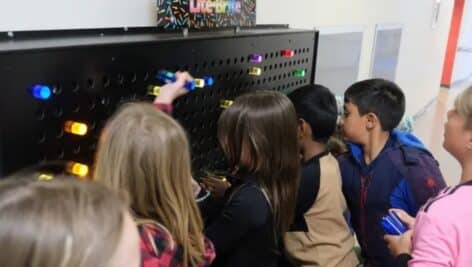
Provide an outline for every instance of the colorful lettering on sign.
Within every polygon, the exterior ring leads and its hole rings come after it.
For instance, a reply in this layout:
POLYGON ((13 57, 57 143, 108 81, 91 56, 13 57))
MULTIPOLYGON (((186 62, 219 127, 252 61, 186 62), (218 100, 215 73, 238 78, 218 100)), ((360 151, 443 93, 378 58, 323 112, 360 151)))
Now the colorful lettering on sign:
POLYGON ((215 13, 219 14, 226 13, 232 14, 233 13, 241 13, 241 1, 233 0, 189 0, 189 7, 190 13, 194 14, 199 13, 215 13))

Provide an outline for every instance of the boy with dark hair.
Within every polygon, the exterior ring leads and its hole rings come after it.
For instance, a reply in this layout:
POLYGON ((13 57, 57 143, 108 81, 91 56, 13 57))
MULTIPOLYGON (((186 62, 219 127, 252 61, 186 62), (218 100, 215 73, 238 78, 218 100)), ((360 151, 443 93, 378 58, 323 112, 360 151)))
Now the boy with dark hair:
POLYGON ((298 118, 298 136, 303 163, 302 178, 300 184, 294 222, 289 232, 284 235, 284 245, 290 261, 297 266, 354 267, 358 265, 358 260, 353 249, 354 245, 354 239, 346 222, 343 215, 347 208, 346 202, 342 194, 340 172, 337 160, 327 151, 327 142, 334 132, 337 124, 337 109, 335 97, 327 88, 319 85, 307 85, 292 92, 289 97, 295 107, 298 118))
POLYGON ((393 130, 401 122, 405 109, 405 98, 403 92, 395 83, 381 79, 372 79, 355 83, 345 91, 344 116, 342 121, 344 134, 348 141, 349 152, 339 158, 343 183, 343 192, 351 212, 351 223, 356 233, 360 243, 366 267, 387 267, 394 266, 394 259, 390 256, 386 245, 383 239, 384 231, 381 225, 381 218, 392 208, 402 209, 414 217, 421 206, 432 196, 436 195, 445 185, 437 162, 432 155, 414 135, 393 130))

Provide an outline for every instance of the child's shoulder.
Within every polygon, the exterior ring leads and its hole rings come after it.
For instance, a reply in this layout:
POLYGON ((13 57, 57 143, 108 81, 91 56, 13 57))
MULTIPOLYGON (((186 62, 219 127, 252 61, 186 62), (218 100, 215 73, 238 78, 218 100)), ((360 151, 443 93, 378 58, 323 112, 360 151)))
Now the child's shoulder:
POLYGON ((339 156, 338 159, 332 154, 330 153, 328 153, 320 157, 319 161, 320 171, 325 173, 327 172, 331 174, 330 176, 337 174, 339 174, 339 156))
MULTIPOLYGON (((158 244, 164 245, 165 243, 165 247, 172 248, 174 247, 175 243, 173 239, 172 235, 168 229, 162 225, 156 222, 151 221, 139 222, 138 220, 138 228, 142 239, 150 238, 155 240, 159 240, 158 244)), ((162 247, 161 250, 162 250, 166 249, 162 247)))
MULTIPOLYGON (((413 171, 419 173, 434 171, 436 175, 439 170, 439 165, 437 161, 429 151, 415 147, 411 147, 403 145, 398 145, 394 144, 381 152, 376 158, 375 163, 376 169, 394 168, 400 173, 405 174, 408 172, 413 171)), ((363 153, 362 148, 358 147, 351 147, 349 151, 338 156, 337 159, 341 169, 360 168, 364 168, 363 159, 362 157, 363 153)))
POLYGON ((162 225, 156 222, 146 221, 138 221, 138 228, 140 236, 140 246, 143 266, 154 266, 167 265, 174 261, 179 254, 180 247, 175 243, 173 238, 169 231, 162 225))
POLYGON ((429 151, 415 147, 405 146, 394 147, 388 151, 386 156, 380 159, 384 161, 390 161, 399 169, 417 170, 418 172, 427 171, 426 168, 430 168, 430 170, 439 170, 439 163, 429 151))
POLYGON ((391 161, 394 167, 406 182, 416 198, 417 203, 422 204, 426 202, 431 197, 437 194, 441 190, 446 187, 446 185, 437 161, 429 151, 413 147, 403 146, 398 149, 397 153, 393 153, 385 159, 391 161))
POLYGON ((336 155, 336 158, 339 164, 343 164, 347 163, 352 160, 353 160, 353 158, 349 151, 345 152, 341 154, 336 155))
POLYGON ((233 210, 235 214, 250 214, 250 218, 255 221, 257 221, 256 217, 257 218, 263 218, 270 213, 270 202, 269 197, 267 191, 251 178, 250 178, 232 192, 227 202, 227 207, 233 210))
POLYGON ((472 211, 471 205, 467 206, 461 205, 470 201, 472 193, 472 183, 468 185, 463 184, 455 186, 448 187, 442 190, 435 196, 429 199, 422 208, 422 211, 431 215, 432 216, 441 215, 447 213, 450 215, 455 214, 459 216, 464 216, 465 212, 472 211))

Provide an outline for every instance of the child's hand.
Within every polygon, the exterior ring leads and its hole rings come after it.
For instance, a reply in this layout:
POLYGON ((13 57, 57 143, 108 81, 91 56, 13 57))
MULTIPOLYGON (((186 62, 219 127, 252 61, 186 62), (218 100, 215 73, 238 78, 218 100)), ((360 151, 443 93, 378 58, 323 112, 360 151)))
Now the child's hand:
POLYGON ((189 92, 185 87, 186 82, 193 81, 193 77, 187 72, 175 72, 176 79, 177 80, 173 83, 166 84, 161 87, 159 95, 155 98, 154 103, 167 104, 172 104, 174 100, 183 95, 189 92))
POLYGON ((217 197, 223 197, 227 189, 231 187, 231 185, 226 179, 210 178, 202 178, 202 182, 203 182, 202 186, 208 191, 209 191, 217 197))
POLYGON ((415 220, 415 218, 410 216, 410 215, 403 210, 399 209, 391 209, 389 210, 395 212, 398 217, 399 217, 401 221, 407 225, 410 230, 414 228, 415 220))
POLYGON ((191 181, 192 189, 195 197, 197 197, 199 194, 202 188, 201 187, 195 180, 192 176, 191 181))
POLYGON ((404 211, 400 209, 391 209, 399 218, 410 230, 401 235, 397 236, 393 235, 385 235, 384 240, 386 241, 391 254, 395 257, 399 255, 404 253, 409 254, 411 253, 412 245, 412 238, 413 230, 415 222, 415 218, 410 216, 409 214, 404 211))
POLYGON ((410 230, 399 236, 391 235, 386 235, 385 234, 384 239, 386 242, 391 254, 395 257, 396 257, 402 254, 411 254, 412 246, 412 230, 410 230))

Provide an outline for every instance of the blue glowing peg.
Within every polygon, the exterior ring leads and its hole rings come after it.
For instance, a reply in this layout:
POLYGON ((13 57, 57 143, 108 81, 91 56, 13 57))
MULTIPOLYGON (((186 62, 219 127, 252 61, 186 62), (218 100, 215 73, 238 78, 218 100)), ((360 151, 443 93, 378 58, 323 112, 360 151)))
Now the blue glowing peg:
POLYGON ((186 82, 184 86, 187 90, 191 91, 195 90, 196 86, 196 85, 195 81, 188 81, 190 82, 186 82))
POLYGON ((43 85, 34 85, 32 89, 32 93, 34 98, 41 100, 45 100, 49 99, 52 95, 52 91, 49 86, 43 85))
POLYGON ((209 86, 213 86, 215 82, 214 83, 214 78, 211 76, 204 76, 203 78, 205 82, 206 86, 211 87, 209 86))
POLYGON ((176 81, 176 78, 174 73, 168 71, 162 70, 158 72, 157 77, 160 80, 166 83, 172 83, 176 81))
MULTIPOLYGON (((174 83, 176 80, 175 74, 171 72, 163 70, 161 71, 159 71, 156 78, 166 83, 174 83)), ((194 81, 187 81, 184 86, 187 90, 191 91, 195 90, 196 86, 196 85, 194 81)))

